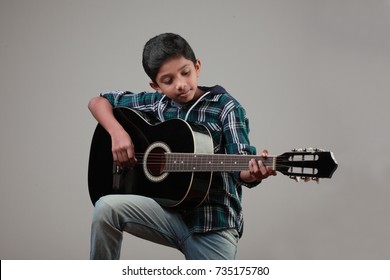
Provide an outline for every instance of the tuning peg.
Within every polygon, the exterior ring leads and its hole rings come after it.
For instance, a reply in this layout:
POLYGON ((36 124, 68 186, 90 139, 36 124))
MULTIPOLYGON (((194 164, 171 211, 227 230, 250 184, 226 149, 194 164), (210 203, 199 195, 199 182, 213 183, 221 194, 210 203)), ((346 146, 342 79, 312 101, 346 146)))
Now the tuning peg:
POLYGON ((325 150, 317 148, 310 147, 308 148, 294 148, 290 151, 295 152, 324 152, 325 150))
POLYGON ((290 151, 295 152, 300 152, 304 151, 304 149, 300 148, 294 148, 290 151))
POLYGON ((312 179, 314 182, 315 180, 318 185, 320 182, 320 178, 314 177, 312 179))
POLYGON ((290 179, 296 180, 294 181, 298 182, 300 181, 300 178, 296 176, 291 175, 290 177, 289 175, 290 179))
POLYGON ((298 176, 290 175, 289 178, 296 181, 296 182, 300 182, 298 181, 303 180, 304 182, 315 181, 318 185, 320 182, 320 178, 314 177, 298 176))
POLYGON ((311 178, 310 177, 302 176, 301 179, 305 181, 303 182, 307 182, 311 180, 311 178))

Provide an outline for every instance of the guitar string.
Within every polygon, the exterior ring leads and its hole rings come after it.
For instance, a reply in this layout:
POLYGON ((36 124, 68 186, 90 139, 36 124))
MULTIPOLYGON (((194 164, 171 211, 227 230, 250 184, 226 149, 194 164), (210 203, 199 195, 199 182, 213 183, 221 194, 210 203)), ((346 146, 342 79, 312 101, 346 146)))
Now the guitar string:
MULTIPOLYGON (((181 165, 177 166, 164 166, 164 168, 158 168, 159 172, 224 172, 235 171, 248 170, 248 165, 235 166, 227 165, 210 165, 200 166, 194 169, 190 166, 184 166, 181 165)), ((275 169, 277 172, 280 168, 284 168, 291 171, 288 172, 304 175, 308 175, 313 176, 317 175, 316 168, 310 167, 306 168, 298 167, 291 167, 290 165, 276 164, 275 169), (289 168, 295 168, 292 170, 289 168)), ((161 164, 149 164, 147 165, 153 169, 153 166, 161 167, 161 164)), ((142 165, 142 163, 137 163, 137 165, 142 165)), ((270 167, 273 165, 269 165, 265 165, 270 167)))
MULTIPOLYGON (((198 157, 191 156, 188 154, 182 153, 184 154, 175 154, 175 157, 170 156, 166 157, 161 154, 156 153, 154 154, 149 154, 148 157, 150 163, 152 159, 155 162, 167 162, 167 158, 170 158, 170 160, 181 160, 185 159, 189 162, 209 161, 216 161, 220 162, 222 161, 226 162, 235 160, 237 162, 242 162, 242 159, 234 160, 241 157, 249 159, 252 158, 261 158, 262 161, 267 162, 272 162, 276 157, 276 163, 285 162, 296 162, 299 160, 290 160, 275 156, 269 156, 266 158, 256 155, 230 155, 233 157, 229 157, 229 155, 221 155, 220 157, 216 154, 210 154, 210 156, 205 154, 198 155, 198 157)), ((146 153, 135 153, 136 157, 143 159, 145 154, 146 153)), ((298 161, 309 161, 311 162, 316 160, 310 159, 304 159, 304 158, 298 161)))
MULTIPOLYGON (((287 157, 275 156, 271 156, 271 155, 265 158, 259 155, 249 155, 227 154, 201 154, 179 153, 170 153, 166 154, 156 153, 149 153, 147 157, 163 158, 167 156, 168 157, 175 158, 173 157, 182 158, 194 159, 199 158, 215 158, 228 159, 244 157, 249 158, 262 158, 266 160, 271 160, 275 158, 278 160, 282 160, 286 158, 287 157)), ((136 156, 140 156, 142 157, 146 154, 144 153, 135 153, 136 156)), ((297 155, 294 157, 302 157, 301 155, 297 155)), ((307 155, 312 158, 313 158, 313 155, 307 155)), ((287 159, 286 161, 292 161, 287 159)), ((309 159, 307 160, 311 160, 313 159, 309 159)))
MULTIPOLYGON (((178 167, 185 165, 190 165, 194 163, 201 166, 227 168, 240 167, 245 168, 249 162, 236 161, 236 163, 231 163, 232 159, 226 158, 223 161, 223 166, 221 166, 220 161, 214 160, 207 158, 209 155, 203 154, 200 156, 204 158, 199 161, 199 157, 194 160, 193 154, 184 153, 180 154, 175 154, 177 160, 189 159, 189 161, 184 162, 178 165, 178 167)), ((147 160, 148 165, 163 165, 161 164, 173 165, 176 163, 170 162, 161 154, 155 153, 150 153, 147 160)), ((275 164, 276 167, 291 167, 291 163, 296 161, 287 160, 280 158, 278 158, 275 164)), ((270 156, 267 158, 263 158, 262 160, 265 165, 272 166, 274 156, 270 156)), ((145 153, 135 153, 136 156, 142 163, 145 153)), ((262 157, 257 155, 242 155, 243 157, 250 158, 257 158, 262 157)), ((210 158, 211 157, 216 157, 220 156, 215 154, 210 154, 210 158)), ((222 158, 227 155, 221 155, 222 158)), ((240 157, 240 155, 231 155, 236 156, 240 157)), ((312 166, 307 168, 312 169, 312 166)), ((311 160, 305 160, 308 161, 313 161, 311 160)), ((295 167, 298 168, 303 168, 301 167, 295 167)), ((304 159, 301 161, 305 161, 304 159)))
MULTIPOLYGON (((161 161, 152 163, 148 162, 148 166, 152 168, 154 166, 159 169, 159 172, 222 172, 235 171, 248 170, 248 164, 235 165, 231 165, 225 164, 221 165, 217 163, 210 164, 198 165, 198 168, 193 168, 192 164, 187 163, 176 165, 168 164, 164 165, 165 161, 161 161)), ((291 174, 294 173, 297 175, 306 176, 317 176, 316 168, 312 167, 294 167, 290 165, 276 163, 275 166, 275 170, 282 168, 286 169, 290 169, 291 174), (289 168, 295 168, 292 170, 289 168)), ((143 165, 142 161, 135 165, 143 165)), ((265 165, 270 167, 273 165, 265 163, 265 165)))

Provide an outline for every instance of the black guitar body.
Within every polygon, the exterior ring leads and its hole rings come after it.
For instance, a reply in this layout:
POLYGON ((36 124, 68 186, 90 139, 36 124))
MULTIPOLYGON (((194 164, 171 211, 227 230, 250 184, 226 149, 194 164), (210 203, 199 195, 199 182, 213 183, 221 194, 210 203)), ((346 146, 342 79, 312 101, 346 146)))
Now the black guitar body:
POLYGON ((164 172, 161 162, 154 159, 163 159, 165 152, 192 153, 198 152, 207 153, 213 153, 213 144, 208 130, 202 126, 196 126, 179 119, 174 119, 153 125, 147 122, 135 111, 128 108, 120 107, 114 109, 114 116, 132 138, 138 163, 133 169, 123 169, 119 175, 114 175, 115 169, 111 148, 111 137, 102 126, 98 124, 93 135, 90 152, 88 175, 88 185, 90 197, 93 204, 101 197, 110 194, 135 194, 153 198, 161 205, 167 207, 194 207, 202 203, 206 197, 209 189, 212 177, 212 172, 164 172), (120 176, 118 187, 114 186, 114 176, 120 176), (149 153, 149 157, 144 156, 149 153))

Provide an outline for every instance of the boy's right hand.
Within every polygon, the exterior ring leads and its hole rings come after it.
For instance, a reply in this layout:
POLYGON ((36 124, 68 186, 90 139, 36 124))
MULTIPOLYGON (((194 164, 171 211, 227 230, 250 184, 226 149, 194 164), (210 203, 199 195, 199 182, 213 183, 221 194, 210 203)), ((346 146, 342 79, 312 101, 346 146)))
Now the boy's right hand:
POLYGON ((112 134, 111 133, 112 149, 113 159, 116 164, 121 167, 133 168, 137 162, 136 156, 135 155, 134 146, 130 136, 124 129, 121 129, 112 134))
POLYGON ((111 137, 112 145, 112 153, 115 164, 121 167, 133 168, 137 161, 135 155, 133 143, 130 136, 125 130, 118 122, 115 118, 113 114, 113 108, 106 98, 100 96, 92 98, 88 104, 88 107, 95 118, 105 129, 109 133, 111 137))

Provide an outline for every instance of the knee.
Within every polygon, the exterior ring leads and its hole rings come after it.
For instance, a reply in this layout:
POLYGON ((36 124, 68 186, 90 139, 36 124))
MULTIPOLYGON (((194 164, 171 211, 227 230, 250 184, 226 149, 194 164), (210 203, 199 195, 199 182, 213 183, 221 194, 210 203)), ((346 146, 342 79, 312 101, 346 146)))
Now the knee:
POLYGON ((95 206, 93 212, 93 216, 92 223, 94 224, 103 222, 107 222, 115 217, 116 208, 114 204, 115 204, 115 200, 111 196, 107 195, 109 196, 105 196, 101 197, 97 202, 96 200, 95 206))
POLYGON ((93 213, 93 222, 100 222, 114 224, 120 223, 122 221, 127 217, 132 215, 132 213, 138 211, 139 209, 137 201, 137 197, 121 195, 107 195, 102 197, 95 203, 95 207, 93 213))
POLYGON ((108 195, 100 198, 95 204, 93 216, 93 222, 100 222, 114 224, 122 224, 131 219, 138 219, 143 216, 158 212, 161 207, 156 203, 153 199, 141 196, 131 195, 108 195))

